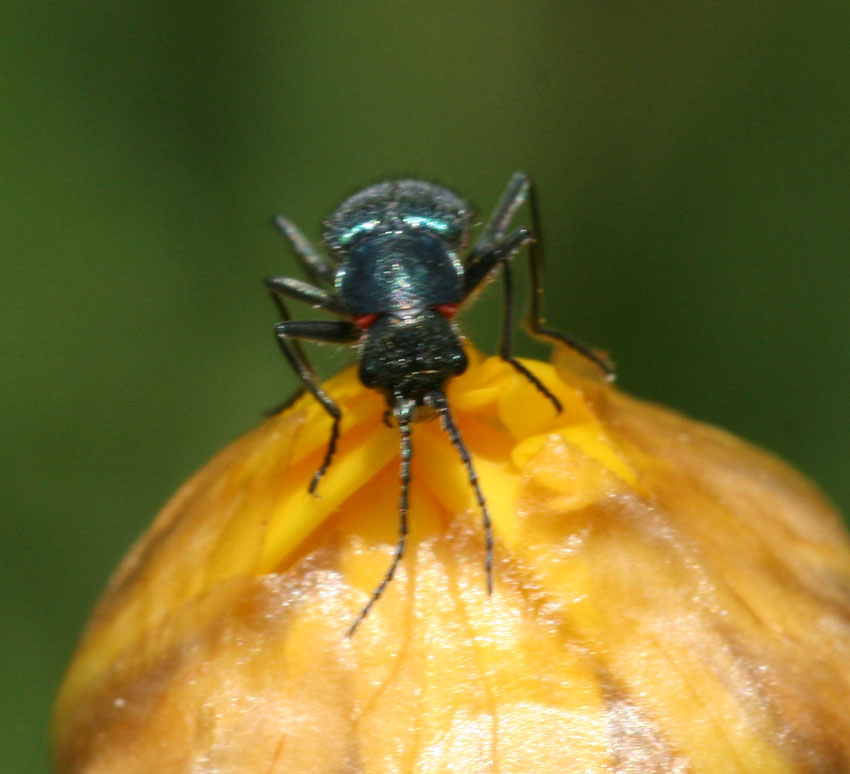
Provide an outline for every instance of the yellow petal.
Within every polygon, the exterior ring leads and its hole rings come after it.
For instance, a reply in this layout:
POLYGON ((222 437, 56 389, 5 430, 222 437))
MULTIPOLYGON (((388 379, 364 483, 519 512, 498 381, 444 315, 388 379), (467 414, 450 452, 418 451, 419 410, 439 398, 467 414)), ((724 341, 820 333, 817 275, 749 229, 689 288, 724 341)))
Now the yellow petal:
POLYGON ((509 364, 471 352, 471 369, 449 385, 450 400, 491 511, 495 541, 494 594, 487 597, 481 517, 464 468, 436 421, 414 426, 409 547, 395 577, 351 639, 345 634, 386 571, 397 541, 398 433, 382 424, 383 401, 347 371, 325 385, 344 410, 339 450, 314 498, 306 489, 324 454, 331 421, 309 395, 226 449, 181 489, 124 561, 93 616, 57 699, 54 725, 58 773, 90 774, 412 772, 749 772, 850 771, 850 542, 823 497, 785 464, 720 431, 639 401, 570 370, 570 364, 524 363, 564 405, 561 413, 509 364))

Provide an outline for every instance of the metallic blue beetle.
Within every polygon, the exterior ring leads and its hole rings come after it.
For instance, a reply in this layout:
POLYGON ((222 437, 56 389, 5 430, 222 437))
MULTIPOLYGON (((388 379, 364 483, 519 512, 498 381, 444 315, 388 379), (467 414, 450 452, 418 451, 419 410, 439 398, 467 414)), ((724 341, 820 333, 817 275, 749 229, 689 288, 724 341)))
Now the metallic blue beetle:
POLYGON ((331 462, 339 435, 341 411, 330 395, 322 388, 298 340, 358 344, 359 376, 364 385, 381 391, 387 399, 387 421, 391 417, 399 429, 401 450, 399 536, 391 566, 348 632, 351 636, 390 582, 403 555, 406 542, 411 459, 410 422, 437 415, 462 460, 482 514, 485 537, 487 590, 492 591, 492 534, 488 509, 468 452, 452 416, 443 386, 468 367, 461 336, 451 319, 457 310, 488 278, 501 269, 504 282, 504 302, 499 354, 561 411, 557 398, 511 354, 513 331, 513 295, 509 262, 521 248, 528 247, 532 286, 527 323, 532 334, 563 342, 597 364, 607 374, 612 373, 609 362, 574 338, 543 326, 541 317, 542 271, 537 214, 530 178, 516 172, 476 243, 467 251, 471 211, 466 202, 444 187, 417 180, 386 181, 369 187, 345 200, 325 222, 324 239, 330 257, 319 254, 293 223, 280 216, 274 220, 315 285, 285 277, 268 277, 265 282, 284 320, 275 326, 278 344, 307 389, 318 400, 333 420, 327 452, 308 489, 312 494, 331 462), (292 320, 283 298, 299 300, 336 316, 338 320, 304 321, 292 320), (535 234, 523 227, 506 233, 517 210, 528 198, 535 234))

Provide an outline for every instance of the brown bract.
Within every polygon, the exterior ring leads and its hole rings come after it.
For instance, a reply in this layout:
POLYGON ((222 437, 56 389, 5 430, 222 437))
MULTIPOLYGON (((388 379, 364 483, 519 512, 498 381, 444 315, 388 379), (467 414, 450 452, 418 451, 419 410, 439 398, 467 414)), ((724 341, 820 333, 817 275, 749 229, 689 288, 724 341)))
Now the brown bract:
POLYGON ((398 574, 352 638, 345 633, 389 565, 397 528, 397 432, 381 424, 383 402, 346 371, 326 385, 346 415, 340 449, 315 498, 306 489, 326 444, 329 420, 308 396, 223 451, 181 489, 125 559, 93 616, 58 697, 54 725, 59 774, 310 774, 650 772, 850 772, 850 544, 835 514, 815 489, 781 461, 723 432, 629 397, 565 368, 524 361, 565 405, 561 414, 506 363, 472 354, 471 370, 450 384, 450 399, 492 512, 495 536, 494 594, 486 595, 481 518, 457 455, 435 422, 415 426, 410 541, 398 574))

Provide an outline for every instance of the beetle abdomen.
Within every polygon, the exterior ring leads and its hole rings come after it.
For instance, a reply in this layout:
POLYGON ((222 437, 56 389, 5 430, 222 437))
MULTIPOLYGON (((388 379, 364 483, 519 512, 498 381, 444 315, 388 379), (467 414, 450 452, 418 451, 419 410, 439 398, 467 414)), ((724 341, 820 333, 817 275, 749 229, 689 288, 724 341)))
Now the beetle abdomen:
POLYGON ((375 184, 347 198, 325 222, 324 241, 332 251, 346 253, 361 241, 379 234, 396 233, 427 233, 437 238, 453 252, 465 249, 471 208, 463 200, 450 190, 432 183, 416 180, 394 180, 375 184))

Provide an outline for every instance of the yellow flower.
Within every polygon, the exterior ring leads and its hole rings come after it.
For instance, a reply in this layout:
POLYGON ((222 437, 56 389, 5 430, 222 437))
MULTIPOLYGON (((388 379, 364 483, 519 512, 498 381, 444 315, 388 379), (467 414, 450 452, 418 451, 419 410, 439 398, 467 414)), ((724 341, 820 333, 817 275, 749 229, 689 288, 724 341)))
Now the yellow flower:
POLYGON ((561 414, 505 362, 470 352, 471 368, 449 384, 449 398, 491 511, 495 539, 494 592, 487 596, 481 516, 463 466, 437 422, 414 425, 409 547, 395 577, 352 638, 345 635, 390 563, 397 536, 398 432, 381 424, 384 402, 347 371, 325 385, 345 414, 339 449, 314 498, 306 490, 327 444, 329 419, 308 395, 223 451, 181 489, 126 558, 99 604, 63 684, 55 710, 56 761, 60 774, 294 773, 487 772, 526 774, 578 772, 850 772, 850 544, 835 515, 817 492, 782 462, 722 432, 636 400, 564 367, 523 361, 564 405, 561 414))

